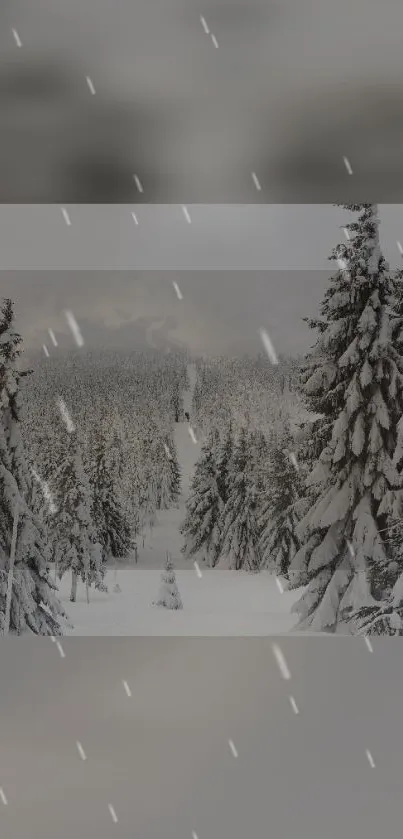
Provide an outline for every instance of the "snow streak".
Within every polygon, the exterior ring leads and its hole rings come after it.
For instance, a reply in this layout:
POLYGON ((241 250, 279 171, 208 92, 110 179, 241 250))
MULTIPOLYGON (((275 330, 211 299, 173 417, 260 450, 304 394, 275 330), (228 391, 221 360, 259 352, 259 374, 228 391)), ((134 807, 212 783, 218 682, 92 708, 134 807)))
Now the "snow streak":
POLYGON ((290 703, 293 710, 296 715, 300 714, 299 713, 299 710, 295 700, 293 696, 289 696, 290 703))
POLYGON ((52 494, 48 484, 38 474, 35 469, 31 468, 31 472, 35 480, 40 486, 46 501, 48 502, 49 512, 53 515, 57 512, 57 508, 54 502, 52 494))
POLYGON ((111 816, 114 823, 116 823, 118 822, 118 818, 116 814, 116 812, 112 804, 108 804, 108 808, 111 816))
POLYGON ((79 327, 74 315, 71 310, 66 310, 65 315, 68 325, 78 346, 81 347, 85 344, 79 327))
POLYGON ((172 284, 175 291, 179 300, 181 300, 183 299, 183 295, 179 287, 177 282, 174 281, 172 284))
POLYGON ((124 680, 123 683, 124 688, 126 693, 128 697, 131 697, 132 695, 131 690, 126 680, 124 680))
POLYGON ((78 741, 76 741, 76 745, 81 758, 84 762, 87 758, 81 743, 78 741))
POLYGON ((281 674, 285 680, 290 680, 291 676, 290 672, 283 653, 280 648, 277 644, 272 644, 272 650, 275 657, 280 670, 281 674))
POLYGON ((277 355, 272 342, 269 335, 267 331, 263 329, 260 329, 259 332, 261 339, 269 359, 273 365, 277 365, 279 363, 277 355))
POLYGON ((66 425, 67 431, 70 433, 74 432, 75 426, 70 416, 69 412, 65 403, 63 399, 59 398, 58 402, 58 406, 62 417, 66 425))
POLYGON ((190 425, 189 428, 189 434, 193 442, 193 443, 197 444, 197 441, 194 430, 193 429, 190 425))
POLYGON ((53 330, 49 328, 48 331, 49 335, 54 346, 57 347, 58 345, 57 338, 56 340, 55 334, 53 330))

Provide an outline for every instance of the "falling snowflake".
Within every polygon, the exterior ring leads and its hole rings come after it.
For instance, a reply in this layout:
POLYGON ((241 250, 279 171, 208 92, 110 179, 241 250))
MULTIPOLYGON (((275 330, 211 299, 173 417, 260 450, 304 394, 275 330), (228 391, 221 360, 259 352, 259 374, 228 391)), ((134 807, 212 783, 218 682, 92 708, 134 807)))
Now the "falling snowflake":
POLYGON ((31 472, 35 480, 40 486, 42 490, 44 497, 48 504, 50 514, 53 515, 57 513, 57 508, 54 502, 52 494, 48 484, 38 474, 35 469, 31 468, 31 472))
POLYGON ((79 327, 74 315, 71 310, 66 310, 65 315, 67 322, 75 340, 77 345, 81 347, 85 344, 79 327))
POLYGON ((267 331, 263 329, 259 329, 261 339, 270 361, 273 365, 277 365, 279 363, 277 355, 272 342, 269 335, 267 331))
POLYGON ((65 403, 63 399, 59 398, 58 402, 58 406, 62 417, 66 425, 67 431, 70 433, 74 432, 75 426, 70 416, 69 412, 65 403))

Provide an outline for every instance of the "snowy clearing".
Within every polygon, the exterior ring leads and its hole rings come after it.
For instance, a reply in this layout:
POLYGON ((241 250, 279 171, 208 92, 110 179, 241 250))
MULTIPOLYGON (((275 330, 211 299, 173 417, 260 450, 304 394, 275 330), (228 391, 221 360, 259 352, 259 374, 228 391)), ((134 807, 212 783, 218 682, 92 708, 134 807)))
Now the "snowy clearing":
POLYGON ((69 602, 70 582, 68 574, 59 587, 62 600, 75 628, 66 630, 66 634, 78 636, 104 635, 113 636, 262 636, 288 633, 295 624, 295 616, 290 614, 291 606, 298 596, 296 592, 279 593, 274 577, 265 573, 253 575, 246 572, 228 572, 213 570, 204 570, 201 580, 192 569, 188 571, 180 570, 175 573, 183 604, 183 611, 173 611, 151 606, 158 592, 160 581, 160 570, 120 570, 118 574, 119 584, 122 590, 120 594, 113 593, 114 574, 111 570, 107 575, 108 594, 91 590, 89 606, 86 601, 85 586, 81 584, 78 589, 77 602, 73 604, 69 602))

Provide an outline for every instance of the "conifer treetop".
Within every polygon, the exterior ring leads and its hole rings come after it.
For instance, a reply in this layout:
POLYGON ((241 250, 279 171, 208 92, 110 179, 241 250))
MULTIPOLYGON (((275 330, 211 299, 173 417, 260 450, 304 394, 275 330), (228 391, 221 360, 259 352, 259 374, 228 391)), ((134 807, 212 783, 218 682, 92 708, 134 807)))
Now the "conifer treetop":
POLYGON ((396 441, 397 418, 403 413, 403 359, 391 341, 393 330, 393 280, 380 250, 377 209, 375 205, 347 205, 359 214, 358 219, 345 226, 353 234, 350 240, 334 249, 332 258, 340 260, 339 269, 331 280, 322 305, 318 340, 308 359, 305 372, 304 389, 309 404, 314 410, 324 414, 331 426, 330 439, 307 482, 318 489, 316 500, 296 530, 302 545, 292 563, 292 569, 301 582, 309 583, 307 591, 296 607, 306 624, 314 628, 332 628, 338 621, 340 603, 348 596, 348 590, 357 571, 367 571, 370 562, 386 567, 390 558, 383 534, 386 521, 398 501, 401 480, 392 462, 396 441))

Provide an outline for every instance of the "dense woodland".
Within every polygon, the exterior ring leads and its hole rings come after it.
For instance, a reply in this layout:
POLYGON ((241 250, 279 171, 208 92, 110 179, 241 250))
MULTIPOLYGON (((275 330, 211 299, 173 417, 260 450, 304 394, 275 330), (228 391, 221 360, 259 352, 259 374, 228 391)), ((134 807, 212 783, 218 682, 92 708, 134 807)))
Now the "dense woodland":
MULTIPOLYGON (((203 560, 209 567, 258 572, 266 569, 282 577, 284 586, 301 589, 296 608, 302 629, 335 632, 342 625, 352 632, 403 634, 403 317, 402 272, 391 272, 380 251, 377 209, 372 205, 347 205, 345 239, 329 257, 338 266, 330 281, 317 316, 308 322, 312 332, 312 349, 304 359, 282 359, 275 365, 267 357, 228 359, 191 359, 184 353, 74 353, 47 358, 21 355, 22 340, 14 331, 13 302, 5 300, 0 317, 0 617, 4 631, 61 634, 65 617, 57 595, 57 578, 71 573, 71 599, 75 601, 78 579, 89 587, 105 588, 105 572, 110 560, 135 562, 137 544, 157 520, 158 512, 179 503, 181 492, 181 468, 175 443, 175 425, 184 421, 184 395, 190 388, 189 364, 196 372, 191 411, 191 426, 202 443, 181 528, 184 557, 203 560), (12 580, 8 570, 16 544, 12 580)), ((171 561, 168 557, 164 585, 173 584, 171 561)))

